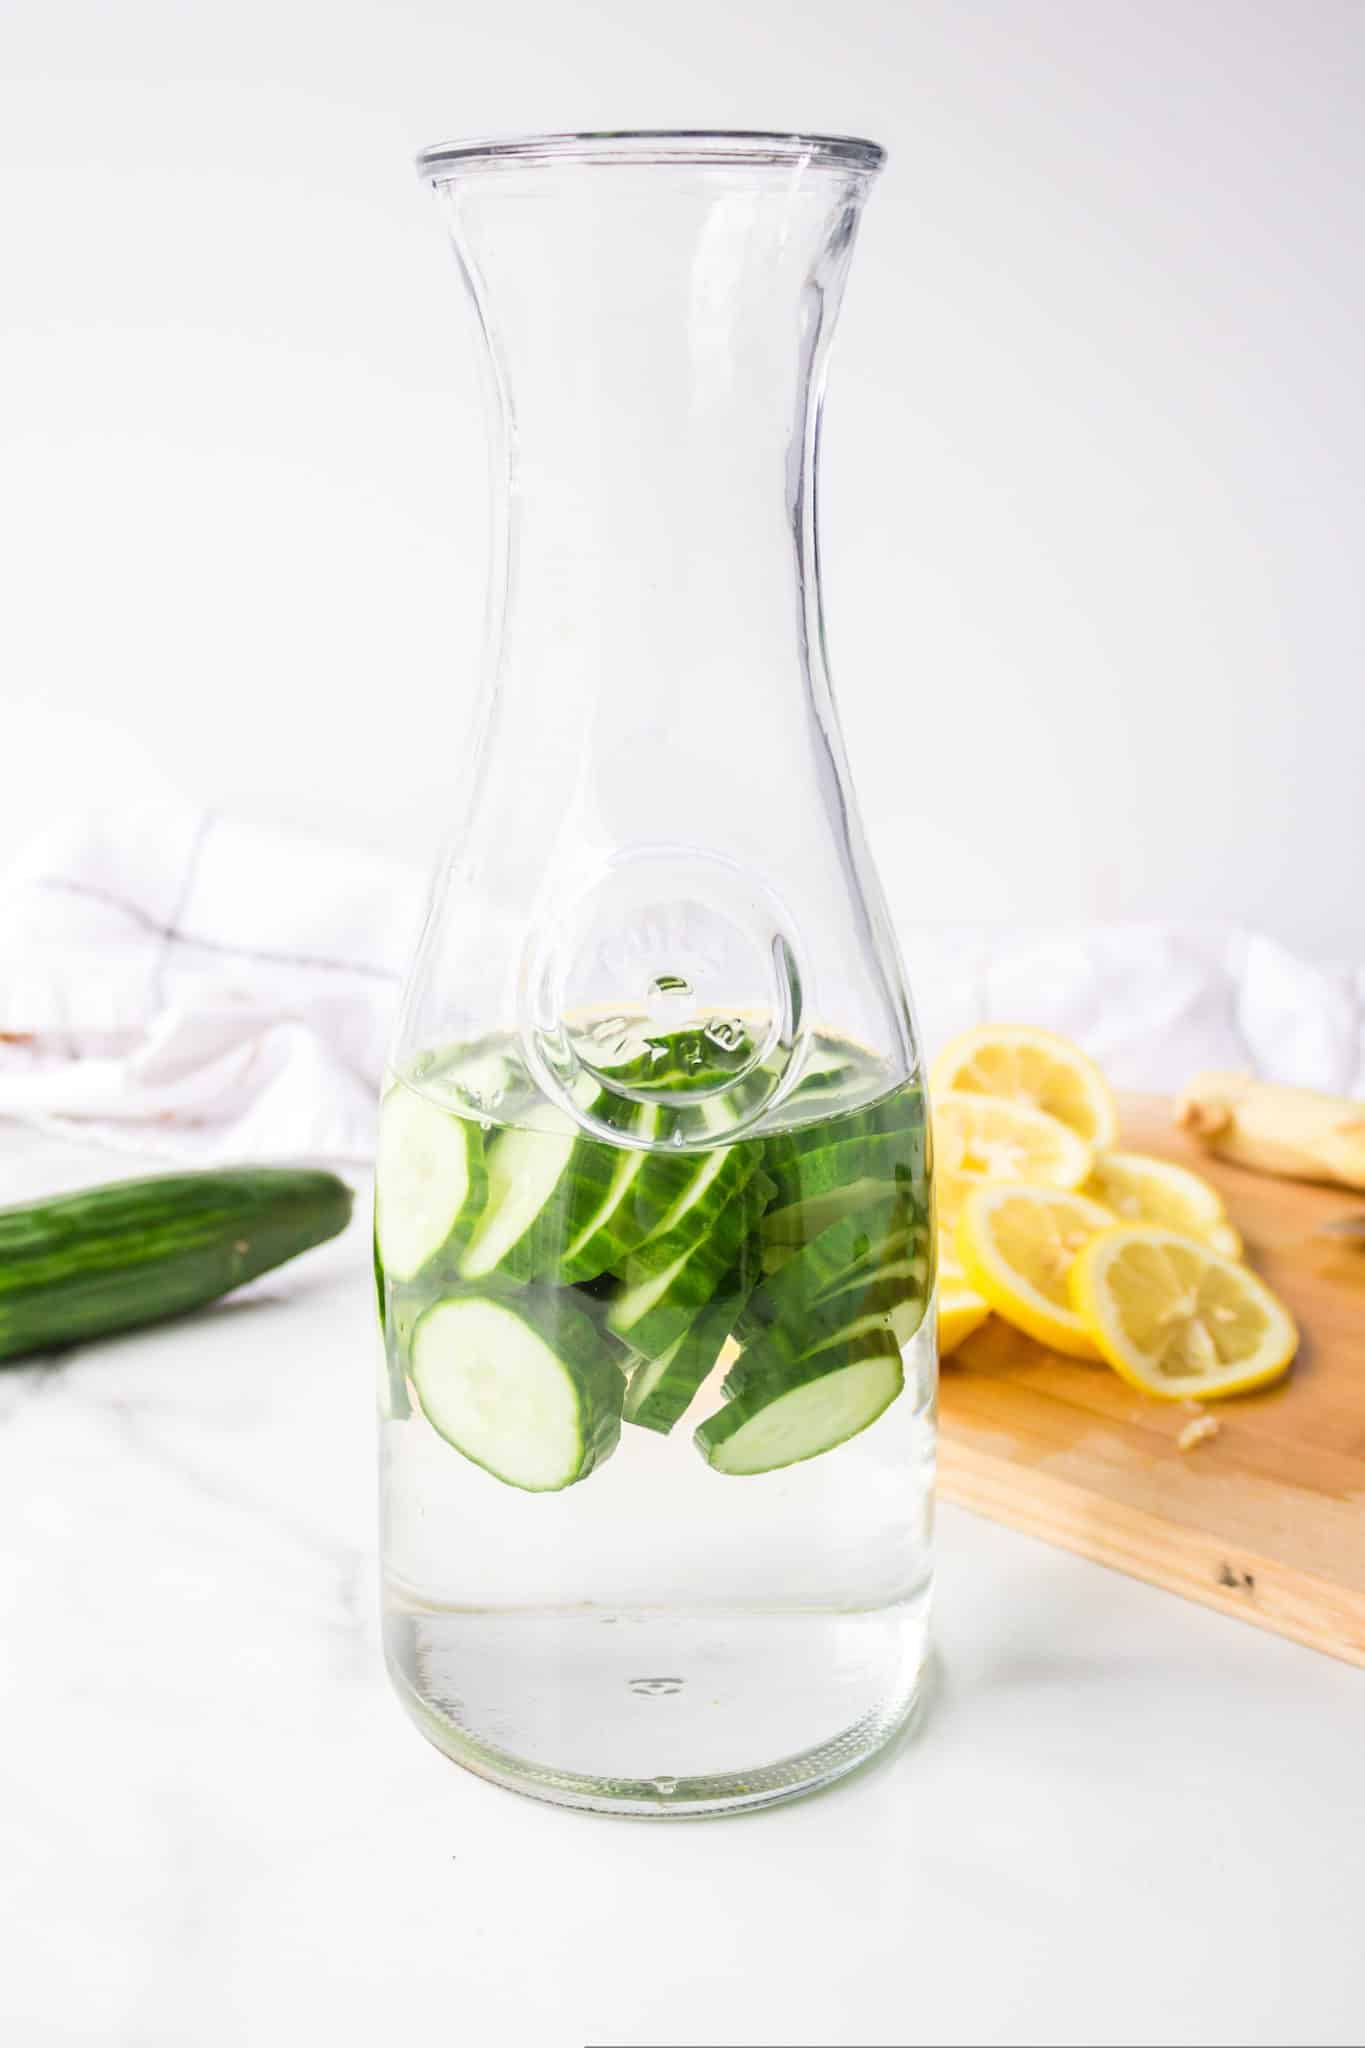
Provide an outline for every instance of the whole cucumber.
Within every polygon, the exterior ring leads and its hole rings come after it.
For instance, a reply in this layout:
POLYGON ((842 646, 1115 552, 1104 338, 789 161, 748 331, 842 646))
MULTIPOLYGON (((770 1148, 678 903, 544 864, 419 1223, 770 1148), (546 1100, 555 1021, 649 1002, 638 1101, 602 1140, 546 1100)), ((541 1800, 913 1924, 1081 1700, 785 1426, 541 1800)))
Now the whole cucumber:
POLYGON ((129 1329, 200 1307, 342 1231, 350 1219, 353 1197, 345 1182, 324 1171, 278 1168, 196 1171, 113 1183, 0 1211, 0 1362, 129 1329))

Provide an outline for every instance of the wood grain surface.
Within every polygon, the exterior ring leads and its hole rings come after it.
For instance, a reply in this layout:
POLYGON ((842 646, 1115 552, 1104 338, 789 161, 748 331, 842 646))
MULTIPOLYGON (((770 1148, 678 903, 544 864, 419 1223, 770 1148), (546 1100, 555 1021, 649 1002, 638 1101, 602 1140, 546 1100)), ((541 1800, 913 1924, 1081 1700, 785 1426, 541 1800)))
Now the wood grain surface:
POLYGON ((1365 1665, 1365 1241, 1324 1234, 1324 1224, 1365 1214, 1365 1195, 1269 1178, 1216 1163, 1172 1126, 1169 1102, 1133 1096, 1123 1100, 1123 1145, 1192 1165, 1220 1188, 1253 1265, 1291 1307, 1303 1337, 1290 1378, 1271 1390, 1207 1404, 1218 1434, 1183 1453, 1176 1447, 1196 1408, 1144 1398, 1106 1368, 1065 1360, 994 1318, 942 1366, 941 1495, 1103 1563, 1358 1664, 1365 1665))

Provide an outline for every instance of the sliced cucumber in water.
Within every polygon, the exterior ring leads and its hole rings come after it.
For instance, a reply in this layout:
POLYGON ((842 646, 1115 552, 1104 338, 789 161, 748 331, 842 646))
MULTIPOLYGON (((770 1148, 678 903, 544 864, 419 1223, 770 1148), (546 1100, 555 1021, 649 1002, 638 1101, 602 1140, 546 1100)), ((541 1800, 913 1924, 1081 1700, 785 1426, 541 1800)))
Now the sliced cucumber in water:
MULTIPOLYGON (((809 1199, 782 1205, 780 1192, 774 1199, 774 1205, 763 1217, 760 1230, 765 1247, 781 1250, 797 1250, 844 1216, 877 1207, 897 1199, 896 1183, 888 1180, 859 1179, 809 1199)), ((774 1263, 774 1269, 783 1262, 779 1257, 774 1263)))
POLYGON ((669 1224, 628 1262, 623 1287, 607 1316, 608 1327, 635 1349, 656 1359, 682 1336, 720 1289, 725 1276, 738 1264, 771 1193, 772 1182, 757 1167, 757 1148, 737 1147, 710 1156, 707 1169, 669 1224))
POLYGON ((746 1316, 735 1333, 744 1345, 726 1376, 725 1389, 730 1396, 746 1393, 757 1383, 789 1382, 799 1361, 812 1353, 880 1330, 900 1347, 909 1342, 921 1324, 928 1304, 931 1274, 927 1253, 913 1236, 903 1242, 903 1255, 845 1273, 834 1287, 802 1304, 799 1314, 767 1324, 746 1316))
POLYGON ((932 1284, 931 1262, 927 1249, 878 1265, 870 1274, 854 1273, 843 1284, 821 1297, 818 1307, 839 1310, 856 1321, 878 1320, 889 1329, 900 1347, 908 1343, 919 1328, 927 1308, 932 1284))
POLYGON ((473 1281, 499 1280, 520 1284, 558 1271, 565 1244, 579 1238, 584 1221, 598 1212, 615 1172, 616 1156, 611 1147, 583 1135, 558 1116, 545 1115, 541 1121, 501 1131, 487 1149, 488 1190, 484 1210, 459 1262, 462 1278, 473 1281))
POLYGON ((532 1492, 558 1491, 584 1478, 610 1455, 618 1440, 625 1381, 589 1317, 561 1297, 468 1294, 450 1297, 434 1305, 417 1321, 411 1344, 411 1377, 423 1412, 435 1430, 462 1455, 505 1483, 532 1492))
POLYGON ((918 1130, 897 1131, 843 1139, 807 1150, 795 1159, 783 1159, 779 1147, 776 1160, 769 1149, 766 1164, 777 1185, 776 1205, 786 1207, 813 1201, 863 1182, 883 1182, 893 1187, 919 1179, 922 1171, 921 1138, 918 1130))
POLYGON ((655 1359, 642 1359, 632 1373, 625 1398, 624 1419, 665 1434, 679 1421, 722 1354, 744 1301, 744 1285, 739 1271, 731 1275, 688 1330, 655 1359))
POLYGON ((399 1084, 386 1093, 381 1110, 376 1173, 376 1254, 390 1280, 406 1282, 440 1258, 442 1264, 453 1262, 481 1210, 487 1187, 483 1139, 479 1125, 449 1114, 412 1089, 399 1084))
POLYGON ((777 1271, 769 1271, 751 1299, 744 1319, 747 1327, 799 1318, 817 1299, 860 1275, 867 1277, 881 1264, 905 1256, 915 1222, 913 1203, 893 1195, 836 1220, 794 1251, 777 1271))
MULTIPOLYGON (((926 1138, 923 1096, 917 1090, 901 1089, 876 1101, 846 1110, 838 1110, 831 1099, 829 1111, 819 1120, 783 1128, 771 1134, 764 1143, 767 1168, 784 1187, 792 1177, 799 1175, 808 1191, 815 1192, 811 1177, 823 1171, 814 1164, 817 1156, 835 1149, 874 1144, 884 1139, 900 1144, 903 1165, 916 1177, 923 1171, 926 1138)), ((841 1157, 851 1161, 850 1151, 844 1150, 841 1157)), ((899 1167, 894 1177, 903 1177, 899 1167)))
POLYGON ((793 1363, 786 1378, 757 1381, 696 1429, 694 1441, 714 1471, 733 1476, 753 1476, 791 1466, 836 1448, 872 1424, 901 1393, 905 1380, 895 1340, 884 1330, 872 1330, 843 1345, 834 1341, 793 1363))
MULTIPOLYGON (((576 1285, 596 1278, 611 1268, 621 1268, 626 1258, 659 1229, 698 1176, 703 1160, 697 1155, 673 1151, 662 1153, 630 1148, 617 1154, 611 1176, 594 1208, 574 1220, 577 1227, 565 1243, 556 1277, 576 1285)), ((639 1129, 647 1136, 658 1123, 658 1111, 646 1108, 639 1129)))

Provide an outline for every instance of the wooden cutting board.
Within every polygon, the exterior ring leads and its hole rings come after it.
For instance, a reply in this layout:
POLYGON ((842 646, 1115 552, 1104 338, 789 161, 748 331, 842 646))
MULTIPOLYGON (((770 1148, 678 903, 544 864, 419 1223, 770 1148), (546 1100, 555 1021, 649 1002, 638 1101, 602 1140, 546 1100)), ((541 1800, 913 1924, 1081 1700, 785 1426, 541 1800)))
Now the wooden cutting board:
POLYGON ((1365 1242, 1321 1234, 1328 1221, 1365 1214, 1365 1195, 1273 1179, 1215 1162, 1173 1127, 1168 1101, 1132 1096, 1123 1101, 1124 1145, 1192 1165, 1220 1188, 1253 1265, 1290 1306, 1303 1335, 1290 1378, 1273 1389, 1207 1404, 1220 1426, 1217 1435, 1182 1454, 1176 1440, 1198 1410, 1137 1395, 1110 1370, 1063 1359, 994 1318, 942 1365, 941 1495, 953 1502, 1356 1664, 1365 1665, 1365 1242))

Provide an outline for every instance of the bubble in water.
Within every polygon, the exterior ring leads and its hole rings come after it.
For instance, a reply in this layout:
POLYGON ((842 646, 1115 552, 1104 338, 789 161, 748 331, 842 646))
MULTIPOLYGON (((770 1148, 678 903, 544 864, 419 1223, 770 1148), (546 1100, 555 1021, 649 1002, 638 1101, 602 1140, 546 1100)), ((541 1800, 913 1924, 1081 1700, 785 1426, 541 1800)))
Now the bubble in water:
POLYGON ((658 1776, 652 1780, 654 1788, 661 1796, 670 1796, 677 1791, 678 1780, 671 1776, 658 1776))

